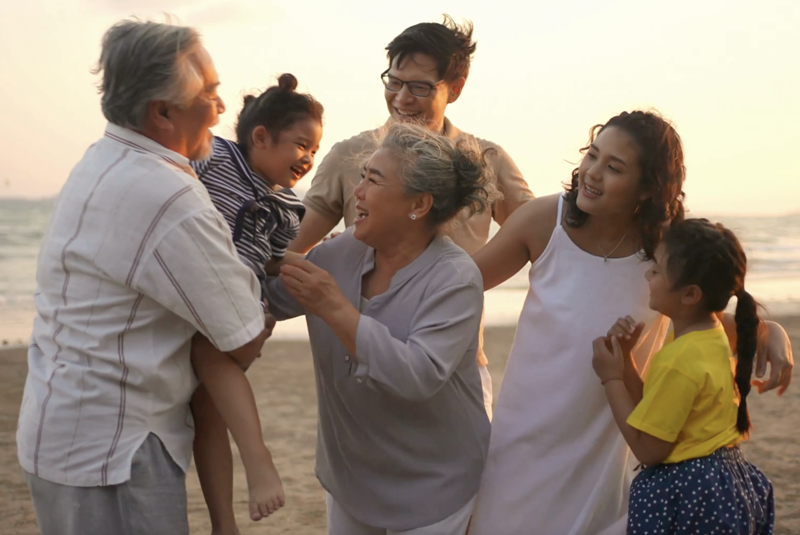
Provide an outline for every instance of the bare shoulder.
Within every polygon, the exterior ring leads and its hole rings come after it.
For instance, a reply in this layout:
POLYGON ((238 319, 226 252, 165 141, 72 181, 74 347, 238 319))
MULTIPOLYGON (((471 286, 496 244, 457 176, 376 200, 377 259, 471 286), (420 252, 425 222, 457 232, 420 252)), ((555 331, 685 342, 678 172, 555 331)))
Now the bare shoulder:
POLYGON ((536 223, 538 227, 542 225, 546 226, 549 225, 551 231, 555 226, 558 210, 558 205, 561 194, 559 193, 535 198, 522 205, 517 211, 529 223, 536 223))
POLYGON ((560 193, 532 199, 515 211, 509 219, 514 218, 519 214, 519 231, 524 232, 525 240, 530 256, 531 262, 535 262, 545 249, 555 228, 557 223, 559 199, 561 195, 560 193))
POLYGON ((561 194, 556 194, 536 198, 526 202, 510 215, 501 228, 493 242, 498 246, 509 247, 521 246, 525 248, 530 261, 535 262, 546 247, 555 228, 558 211, 558 200, 561 194))
POLYGON ((509 218, 504 226, 510 224, 524 231, 527 236, 543 236, 548 239, 556 225, 556 221, 558 213, 558 205, 560 194, 547 195, 549 196, 538 197, 528 201, 517 209, 509 218))

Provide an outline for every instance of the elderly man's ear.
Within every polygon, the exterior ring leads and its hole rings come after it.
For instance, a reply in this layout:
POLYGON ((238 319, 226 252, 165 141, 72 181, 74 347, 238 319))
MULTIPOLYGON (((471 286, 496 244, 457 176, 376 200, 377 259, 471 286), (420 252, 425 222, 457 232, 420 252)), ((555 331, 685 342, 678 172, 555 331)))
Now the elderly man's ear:
POLYGON ((161 130, 172 130, 173 126, 169 116, 169 104, 165 101, 152 101, 148 103, 148 118, 152 125, 161 130))

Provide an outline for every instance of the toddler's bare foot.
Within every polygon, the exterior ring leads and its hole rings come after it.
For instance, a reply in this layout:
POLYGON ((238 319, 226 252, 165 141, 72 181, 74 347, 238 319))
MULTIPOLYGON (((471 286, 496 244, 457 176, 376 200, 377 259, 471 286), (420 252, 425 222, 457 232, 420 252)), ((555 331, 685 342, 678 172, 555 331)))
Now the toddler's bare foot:
POLYGON ((285 504, 285 497, 279 474, 270 458, 249 470, 246 469, 250 500, 249 504, 251 520, 258 521, 274 513, 285 504))
POLYGON ((234 526, 228 529, 222 528, 216 528, 212 527, 211 535, 240 535, 238 527, 234 526))

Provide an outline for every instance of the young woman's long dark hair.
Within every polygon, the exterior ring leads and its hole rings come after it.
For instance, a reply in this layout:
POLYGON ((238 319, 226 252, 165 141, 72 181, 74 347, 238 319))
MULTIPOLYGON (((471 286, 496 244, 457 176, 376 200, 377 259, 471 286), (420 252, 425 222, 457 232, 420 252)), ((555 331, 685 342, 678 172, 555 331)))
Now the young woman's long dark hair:
POLYGON ((702 290, 704 307, 710 312, 719 312, 724 310, 732 296, 736 296, 738 301, 735 313, 737 340, 736 348, 737 358, 735 381, 740 397, 736 428, 743 434, 747 434, 751 427, 747 407, 747 397, 750 391, 753 363, 757 347, 757 332, 759 321, 756 300, 743 288, 747 266, 747 257, 734 233, 720 224, 713 224, 705 219, 688 219, 672 224, 663 238, 668 258, 667 273, 675 288, 695 284, 702 290))
MULTIPOLYGON (((641 170, 641 188, 652 195, 641 203, 635 215, 642 241, 641 245, 646 259, 652 259, 656 248, 661 240, 666 222, 683 220, 684 211, 683 204, 684 194, 682 189, 685 178, 685 170, 682 143, 677 131, 664 119, 655 112, 636 111, 620 113, 603 125, 596 125, 591 129, 589 143, 580 151, 584 153, 604 129, 611 127, 619 128, 629 134, 639 148, 639 163, 641 170)), ((577 198, 579 190, 578 167, 572 171, 571 182, 565 185, 567 209, 565 221, 570 227, 581 227, 589 216, 577 206, 577 198)))

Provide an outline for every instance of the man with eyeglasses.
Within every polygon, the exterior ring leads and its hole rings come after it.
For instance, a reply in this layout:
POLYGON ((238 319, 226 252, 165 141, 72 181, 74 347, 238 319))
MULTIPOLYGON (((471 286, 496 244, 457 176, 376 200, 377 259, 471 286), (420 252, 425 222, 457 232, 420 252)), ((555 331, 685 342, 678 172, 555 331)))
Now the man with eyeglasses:
MULTIPOLYGON (((389 67, 381 76, 385 89, 385 97, 391 121, 406 121, 420 123, 451 138, 471 136, 459 130, 445 116, 446 107, 458 99, 465 84, 476 45, 472 38, 472 23, 458 25, 446 15, 443 23, 420 23, 406 29, 387 45, 389 67)), ((319 166, 304 200, 307 210, 298 235, 288 249, 304 254, 326 236, 343 218, 347 227, 351 226, 356 216, 354 189, 361 179, 362 170, 359 155, 367 155, 376 150, 377 130, 371 130, 335 144, 319 166)), ((453 241, 471 255, 487 242, 492 218, 501 225, 512 212, 534 197, 521 173, 511 158, 496 144, 476 138, 483 152, 493 149, 486 157, 494 171, 498 188, 504 197, 493 204, 491 212, 470 216, 466 211, 461 215, 449 234, 453 241)), ((487 415, 492 417, 492 385, 483 348, 482 324, 480 342, 477 355, 487 415)))

